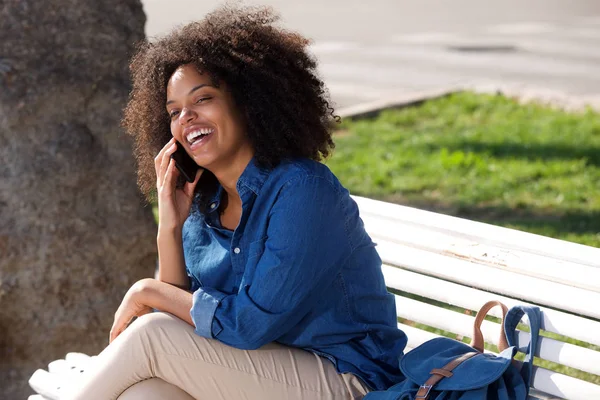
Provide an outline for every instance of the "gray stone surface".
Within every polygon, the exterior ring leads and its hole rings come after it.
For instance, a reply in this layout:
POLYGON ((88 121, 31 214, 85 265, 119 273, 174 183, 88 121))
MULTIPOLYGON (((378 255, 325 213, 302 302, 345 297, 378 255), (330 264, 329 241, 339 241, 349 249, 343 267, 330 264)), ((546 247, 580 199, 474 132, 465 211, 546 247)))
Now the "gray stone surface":
POLYGON ((118 126, 129 91, 128 63, 134 43, 144 38, 145 17, 140 0, 46 0, 3 0, 0 4, 0 399, 23 399, 31 392, 26 382, 33 371, 73 350, 95 355, 106 345, 114 313, 127 289, 138 279, 152 276, 155 260, 155 228, 150 207, 144 207, 135 183, 135 167, 130 140, 118 126))

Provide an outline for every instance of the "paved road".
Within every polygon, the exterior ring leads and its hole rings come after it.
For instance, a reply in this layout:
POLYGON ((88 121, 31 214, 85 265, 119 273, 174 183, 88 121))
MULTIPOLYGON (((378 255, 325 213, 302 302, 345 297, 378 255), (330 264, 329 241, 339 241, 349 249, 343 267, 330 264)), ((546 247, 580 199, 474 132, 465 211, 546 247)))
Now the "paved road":
MULTIPOLYGON (((273 6, 282 14, 285 27, 299 31, 314 40, 312 50, 319 59, 320 70, 338 107, 389 97, 410 91, 457 84, 497 83, 540 87, 585 97, 600 98, 600 0, 509 0, 499 1, 451 0, 306 0, 302 1, 280 0, 249 1, 273 6)), ((148 36, 161 35, 180 24, 200 18, 222 2, 211 0, 143 0, 148 20, 146 28, 148 36)))

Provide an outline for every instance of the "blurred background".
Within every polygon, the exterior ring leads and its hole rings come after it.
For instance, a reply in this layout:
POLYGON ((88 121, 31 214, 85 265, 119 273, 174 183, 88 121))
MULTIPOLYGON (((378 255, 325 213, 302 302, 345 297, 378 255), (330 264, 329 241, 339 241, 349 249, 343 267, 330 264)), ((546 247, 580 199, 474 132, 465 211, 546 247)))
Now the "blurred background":
MULTIPOLYGON (((269 4, 282 15, 281 25, 313 39, 310 51, 317 57, 319 73, 329 89, 335 108, 343 113, 362 105, 408 98, 417 99, 436 91, 452 91, 462 87, 506 95, 496 98, 469 92, 427 102, 422 106, 386 111, 374 119, 345 118, 336 135, 337 150, 327 163, 352 193, 600 247, 600 124, 597 112, 600 108, 600 2, 589 0, 476 1, 472 0, 373 1, 341 0, 292 2, 286 0, 246 1, 246 4, 269 4), (536 99, 532 104, 522 104, 524 99, 536 99), (559 108, 577 111, 564 113, 559 108), (554 107, 541 107, 540 102, 554 107)), ((183 24, 198 19, 223 2, 181 0, 177 1, 143 0, 147 20, 145 34, 151 39, 183 24)))
MULTIPOLYGON (((600 99, 600 2, 593 0, 506 0, 502 1, 448 0, 403 1, 399 0, 308 0, 299 2, 286 0, 247 1, 247 4, 269 4, 281 13, 284 26, 299 32, 314 40, 313 51, 319 60, 321 72, 339 108, 366 101, 395 96, 403 92, 449 85, 487 82, 530 85, 600 99)), ((184 0, 171 1, 143 0, 147 17, 146 34, 150 37, 163 34, 176 26, 198 19, 223 2, 184 0)))

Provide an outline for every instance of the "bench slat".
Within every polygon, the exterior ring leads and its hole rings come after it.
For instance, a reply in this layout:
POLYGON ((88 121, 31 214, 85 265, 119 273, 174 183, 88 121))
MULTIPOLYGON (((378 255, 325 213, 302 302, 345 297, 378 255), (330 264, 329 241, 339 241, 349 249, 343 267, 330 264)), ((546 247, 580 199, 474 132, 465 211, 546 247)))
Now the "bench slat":
MULTIPOLYGON (((419 301, 395 295, 397 316, 403 318, 447 331, 456 334, 468 337, 472 337, 472 331, 473 323, 475 318, 461 313, 427 304, 419 301)), ((481 329, 485 342, 497 345, 500 332, 500 325, 490 321, 484 320, 481 329)))
POLYGON ((578 314, 582 314, 594 318, 600 319, 600 308, 589 306, 593 304, 600 304, 600 293, 589 291, 514 273, 472 263, 467 263, 461 260, 436 254, 395 243, 379 241, 377 249, 384 262, 390 264, 454 282, 460 283, 527 301, 569 311, 578 314))
POLYGON ((433 231, 444 232, 480 243, 543 255, 550 258, 574 262, 595 267, 600 267, 600 249, 565 241, 487 224, 389 203, 357 196, 353 196, 360 209, 361 216, 375 215, 384 217, 389 220, 393 220, 411 224, 415 226, 429 227, 433 231))
POLYGON ((530 392, 528 397, 527 400, 562 400, 561 398, 541 392, 534 388, 530 388, 530 392))
MULTIPOLYGON (((529 303, 507 297, 492 294, 476 289, 409 271, 385 264, 382 269, 388 287, 407 292, 467 309, 476 311, 486 302, 494 298, 502 302, 510 308, 516 305, 529 303)), ((579 340, 600 346, 600 322, 584 319, 580 317, 543 307, 540 307, 542 314, 542 328, 547 331, 556 333, 579 340)), ((500 311, 496 307, 489 313, 497 317, 501 316, 500 311)))
POLYGON ((407 336, 407 349, 412 349, 427 341, 436 338, 441 336, 421 329, 410 326, 402 323, 398 323, 398 328, 404 332, 407 336))
POLYGON ((29 379, 29 384, 34 391, 45 397, 55 399, 60 397, 68 382, 65 375, 59 374, 52 374, 47 371, 38 368, 29 379))
POLYGON ((554 259, 524 251, 506 249, 480 243, 470 240, 456 237, 449 234, 435 231, 422 227, 418 227, 400 223, 392 223, 388 220, 377 216, 361 216, 368 231, 375 242, 380 239, 409 246, 436 253, 493 267, 585 289, 600 292, 600 268, 554 259))
MULTIPOLYGON (((400 296, 396 296, 397 315, 403 318, 448 331, 449 332, 471 338, 472 334, 472 328, 475 318, 467 315, 400 296)), ((547 337, 540 337, 538 346, 539 352, 537 353, 540 358, 591 373, 600 375, 600 352, 555 340, 547 337)), ((482 324, 481 330, 485 341, 497 345, 500 332, 500 324, 485 320, 482 324)), ((524 351, 529 341, 529 334, 525 332, 519 332, 519 350, 524 351)))
MULTIPOLYGON (((600 352, 590 349, 568 343, 562 342, 546 337, 539 337, 539 351, 536 355, 540 358, 587 372, 600 376, 600 352)), ((524 353, 529 342, 529 333, 519 331, 519 350, 524 353)))
POLYGON ((600 386, 578 379, 539 367, 534 367, 534 372, 532 386, 539 390, 552 395, 572 400, 581 400, 600 399, 600 386))

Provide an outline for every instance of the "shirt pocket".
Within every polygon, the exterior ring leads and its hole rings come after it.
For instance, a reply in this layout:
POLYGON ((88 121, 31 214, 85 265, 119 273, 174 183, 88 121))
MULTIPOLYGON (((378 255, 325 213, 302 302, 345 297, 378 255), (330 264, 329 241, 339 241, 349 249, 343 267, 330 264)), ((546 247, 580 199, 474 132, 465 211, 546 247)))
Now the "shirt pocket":
POLYGON ((248 260, 254 259, 259 257, 264 253, 265 247, 265 243, 267 239, 267 236, 265 236, 260 239, 256 240, 252 242, 248 245, 248 260))

